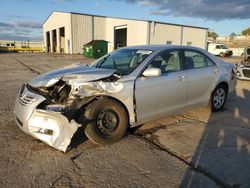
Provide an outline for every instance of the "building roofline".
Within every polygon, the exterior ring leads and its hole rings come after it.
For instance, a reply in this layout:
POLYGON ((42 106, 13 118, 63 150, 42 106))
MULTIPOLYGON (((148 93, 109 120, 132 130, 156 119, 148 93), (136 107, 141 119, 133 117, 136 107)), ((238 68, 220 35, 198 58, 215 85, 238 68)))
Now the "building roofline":
POLYGON ((155 23, 164 24, 176 26, 187 27, 192 28, 203 29, 208 30, 209 28, 194 26, 189 25, 177 24, 165 22, 158 21, 152 20, 139 19, 129 18, 124 18, 109 16, 98 15, 92 14, 83 13, 73 12, 56 11, 51 12, 50 14, 43 23, 43 25, 54 12, 63 13, 74 14, 78 15, 93 16, 105 18, 109 18, 120 19, 128 20, 141 21, 155 23))

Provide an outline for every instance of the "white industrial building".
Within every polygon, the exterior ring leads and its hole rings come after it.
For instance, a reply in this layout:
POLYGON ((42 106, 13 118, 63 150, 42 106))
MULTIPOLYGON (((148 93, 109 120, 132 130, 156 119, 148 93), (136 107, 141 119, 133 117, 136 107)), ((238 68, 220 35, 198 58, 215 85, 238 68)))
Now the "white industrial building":
POLYGON ((93 15, 70 12, 71 13, 63 12, 52 12, 46 20, 43 25, 44 42, 47 52, 51 52, 75 54, 82 53, 82 49, 83 45, 93 40, 104 40, 108 41, 108 50, 109 52, 120 47, 137 45, 154 44, 190 45, 206 49, 207 28, 189 26, 144 20, 118 18, 93 15))

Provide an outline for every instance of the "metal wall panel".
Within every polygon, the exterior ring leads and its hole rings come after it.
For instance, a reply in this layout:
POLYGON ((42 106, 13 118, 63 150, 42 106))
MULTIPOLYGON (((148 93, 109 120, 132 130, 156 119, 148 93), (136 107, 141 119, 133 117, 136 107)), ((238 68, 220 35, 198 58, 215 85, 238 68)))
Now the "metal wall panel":
POLYGON ((167 41, 171 41, 173 45, 180 45, 181 43, 181 34, 182 28, 183 27, 179 26, 164 24, 160 23, 150 22, 149 28, 150 36, 150 44, 167 44, 167 41))
POLYGON ((94 20, 94 39, 97 40, 106 40, 106 18, 100 17, 96 17, 95 15, 94 20))
POLYGON ((82 53, 82 51, 83 45, 93 40, 93 16, 81 15, 75 14, 71 14, 72 18, 71 16, 72 40, 72 50, 74 54, 81 53, 82 53))
POLYGON ((189 42, 189 45, 202 48, 202 49, 206 49, 206 45, 207 31, 206 29, 195 28, 187 27, 183 27, 183 39, 182 44, 184 45, 188 45, 189 42))
POLYGON ((193 27, 181 26, 172 25, 168 24, 158 23, 151 22, 149 25, 150 39, 150 44, 165 44, 168 42, 166 41, 171 41, 173 45, 189 45, 206 49, 206 47, 207 29, 197 28, 193 27))

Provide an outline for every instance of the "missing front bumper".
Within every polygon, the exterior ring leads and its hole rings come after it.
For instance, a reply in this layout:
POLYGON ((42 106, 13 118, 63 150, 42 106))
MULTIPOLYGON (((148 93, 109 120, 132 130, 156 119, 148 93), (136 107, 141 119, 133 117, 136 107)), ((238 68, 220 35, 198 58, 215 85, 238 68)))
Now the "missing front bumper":
POLYGON ((17 97, 15 104, 14 113, 16 122, 19 128, 28 134, 46 143, 52 147, 56 149, 61 151, 66 152, 69 145, 74 134, 81 125, 76 123, 74 120, 69 121, 66 117, 59 112, 56 112, 47 110, 37 109, 37 108, 42 102, 46 100, 43 96, 29 91, 26 87, 22 87, 17 97))
POLYGON ((52 147, 56 149, 61 151, 66 152, 68 147, 70 144, 73 136, 77 130, 81 125, 72 120, 69 122, 67 118, 60 113, 59 112, 47 111, 39 109, 35 109, 34 111, 29 114, 31 114, 28 120, 24 121, 20 120, 22 119, 24 120, 25 118, 19 116, 23 113, 17 113, 19 112, 15 111, 15 119, 17 124, 21 130, 30 135, 46 143, 52 147))

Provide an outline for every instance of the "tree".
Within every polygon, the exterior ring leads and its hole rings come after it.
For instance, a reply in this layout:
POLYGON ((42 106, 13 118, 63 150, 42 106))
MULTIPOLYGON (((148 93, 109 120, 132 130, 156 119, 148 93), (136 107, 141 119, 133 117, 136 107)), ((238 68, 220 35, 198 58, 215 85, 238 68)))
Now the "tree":
POLYGON ((219 36, 218 35, 217 33, 208 31, 208 37, 211 38, 215 39, 219 36))
POLYGON ((248 27, 248 28, 242 31, 242 35, 246 35, 244 36, 249 35, 250 35, 250 27, 248 27))
POLYGON ((229 35, 233 37, 237 36, 237 34, 233 32, 229 35))
POLYGON ((233 32, 230 34, 230 41, 232 41, 235 37, 236 36, 238 35, 233 32))

